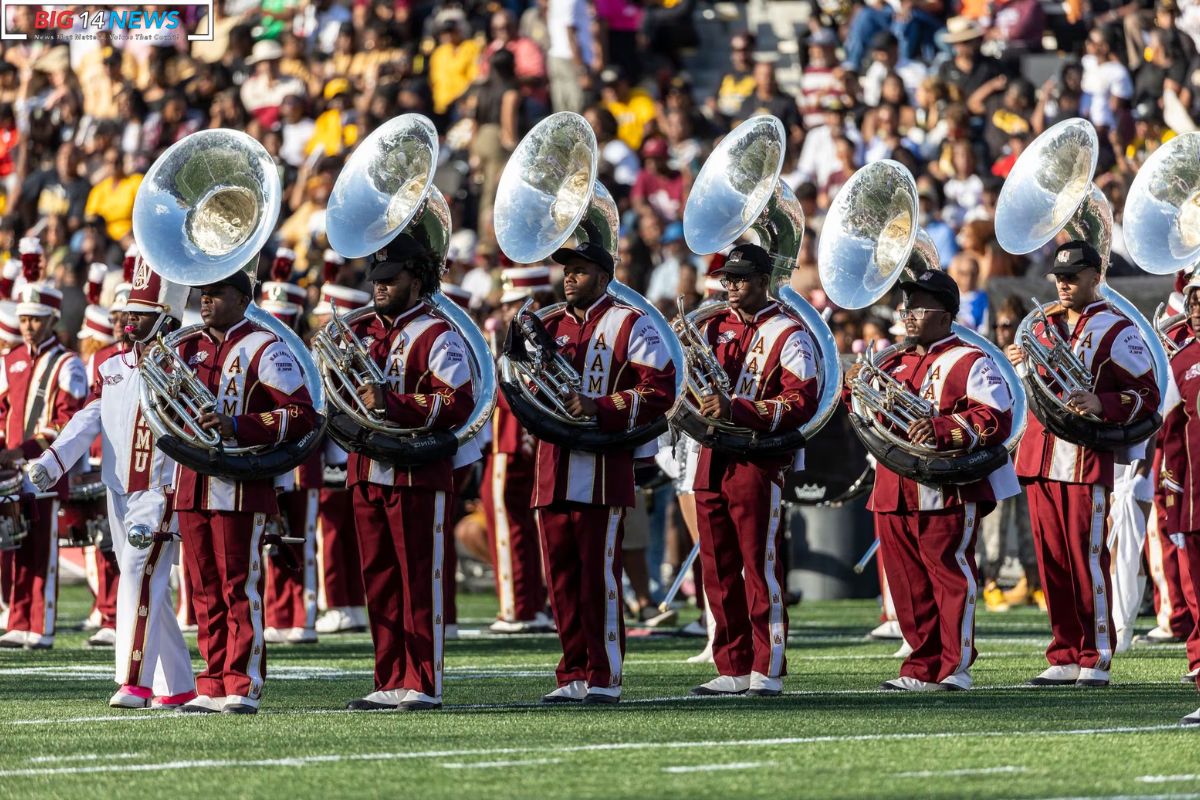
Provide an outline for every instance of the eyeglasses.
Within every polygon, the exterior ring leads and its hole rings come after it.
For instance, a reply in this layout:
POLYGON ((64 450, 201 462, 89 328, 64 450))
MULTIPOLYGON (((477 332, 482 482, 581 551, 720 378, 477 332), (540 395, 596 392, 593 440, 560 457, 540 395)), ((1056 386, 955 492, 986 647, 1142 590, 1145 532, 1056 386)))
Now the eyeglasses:
POLYGON ((1015 322, 1008 320, 1001 321, 997 321, 994 326, 999 329, 1010 329, 1016 326, 1015 322))
POLYGON ((929 313, 947 313, 942 309, 920 308, 911 309, 906 307, 902 307, 897 309, 898 318, 902 321, 909 319, 913 319, 917 321, 923 321, 929 313))
POLYGON ((724 289, 730 289, 736 286, 748 283, 750 280, 750 276, 740 276, 736 277, 722 277, 719 282, 724 289))

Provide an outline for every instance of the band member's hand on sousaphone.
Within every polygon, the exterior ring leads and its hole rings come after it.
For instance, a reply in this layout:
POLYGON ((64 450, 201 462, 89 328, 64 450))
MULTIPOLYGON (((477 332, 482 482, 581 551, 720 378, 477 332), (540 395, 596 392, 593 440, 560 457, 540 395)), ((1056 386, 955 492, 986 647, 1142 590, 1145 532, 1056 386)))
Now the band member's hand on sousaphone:
POLYGON ((223 439, 227 439, 232 438, 235 434, 235 427, 233 418, 227 415, 214 412, 208 412, 198 417, 197 422, 200 427, 205 430, 213 430, 218 431, 223 439))
POLYGON ((705 395, 700 398, 699 403, 699 410, 703 416, 713 419, 729 419, 730 415, 730 399, 722 395, 705 395))
POLYGON ((593 399, 582 395, 576 392, 572 392, 564 398, 564 404, 569 413, 575 417, 582 419, 595 417, 597 413, 597 404, 593 399))

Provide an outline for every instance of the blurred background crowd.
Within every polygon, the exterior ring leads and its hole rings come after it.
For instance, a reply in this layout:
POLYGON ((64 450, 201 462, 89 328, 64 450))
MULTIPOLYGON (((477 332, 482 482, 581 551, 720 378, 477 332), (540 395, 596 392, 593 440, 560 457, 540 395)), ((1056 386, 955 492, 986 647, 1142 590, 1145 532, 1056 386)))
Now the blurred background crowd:
MULTIPOLYGON (((511 265, 497 247, 491 219, 500 173, 519 138, 551 110, 583 113, 601 145, 601 178, 619 203, 622 216, 618 277, 673 314, 677 295, 693 306, 705 295, 710 260, 689 253, 680 221, 692 182, 713 145, 740 120, 766 112, 782 119, 790 141, 782 176, 804 207, 808 229, 792 281, 819 309, 827 306, 816 272, 816 246, 825 212, 840 187, 859 165, 885 157, 905 163, 918 179, 922 223, 963 293, 962 322, 1004 341, 1025 312, 1019 298, 995 291, 996 279, 1041 271, 1045 253, 1015 258, 998 247, 992 220, 1001 185, 1019 152, 1041 131, 1065 117, 1086 116, 1101 134, 1097 181, 1117 212, 1112 275, 1132 274, 1119 228, 1123 197, 1138 166, 1158 145, 1200 117, 1200 2, 1193 0, 785 0, 717 3, 693 0, 218 0, 213 20, 201 19, 203 6, 179 9, 185 24, 156 38, 76 30, 3 43, 0 61, 0 264, 18 263, 18 242, 34 236, 45 253, 48 274, 65 292, 62 334, 73 340, 86 304, 83 288, 93 264, 108 265, 114 286, 130 243, 133 201, 144 172, 162 151, 193 131, 220 126, 243 130, 262 142, 277 162, 285 191, 278 229, 261 262, 264 279, 284 247, 313 308, 322 282, 359 286, 365 269, 327 249, 324 206, 349 151, 378 125, 403 112, 420 112, 434 121, 442 138, 437 183, 451 204, 454 228, 446 280, 463 288, 481 325, 499 314, 500 270, 511 265), (189 41, 187 35, 212 25, 213 41, 189 41)), ((848 354, 887 337, 894 324, 889 308, 833 312, 829 323, 848 354)), ((8 7, 8 31, 32 31, 37 6, 8 7)))

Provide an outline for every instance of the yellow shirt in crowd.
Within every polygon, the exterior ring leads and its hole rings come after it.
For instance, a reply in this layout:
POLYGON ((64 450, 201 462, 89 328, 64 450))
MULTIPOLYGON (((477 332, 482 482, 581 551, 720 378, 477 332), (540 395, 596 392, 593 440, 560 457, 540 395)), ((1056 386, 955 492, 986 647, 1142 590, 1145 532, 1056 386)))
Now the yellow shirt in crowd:
POLYGON ((341 111, 337 109, 329 109, 316 118, 313 134, 305 148, 306 154, 311 154, 319 144, 323 146, 325 155, 330 156, 336 155, 356 144, 358 140, 358 128, 356 124, 343 125, 341 111))
POLYGON ((439 45, 433 50, 429 60, 429 75, 434 111, 439 114, 445 113, 453 103, 467 91, 476 77, 477 65, 482 48, 478 40, 466 39, 456 47, 448 42, 439 45))
POLYGON ((646 91, 634 87, 625 102, 617 101, 606 103, 606 108, 614 117, 618 125, 617 137, 637 152, 642 142, 646 124, 655 118, 656 114, 654 101, 646 91))
POLYGON ((114 182, 113 178, 107 178, 95 186, 89 194, 85 209, 85 217, 99 216, 105 220, 108 236, 115 241, 119 241, 132 230, 132 214, 135 196, 144 176, 140 174, 134 174, 126 177, 119 182, 114 182))

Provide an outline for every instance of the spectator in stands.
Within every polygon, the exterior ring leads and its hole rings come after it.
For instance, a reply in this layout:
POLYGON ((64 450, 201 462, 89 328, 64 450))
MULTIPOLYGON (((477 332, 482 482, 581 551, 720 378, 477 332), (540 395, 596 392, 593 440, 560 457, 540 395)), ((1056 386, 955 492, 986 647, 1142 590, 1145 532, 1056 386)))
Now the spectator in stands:
POLYGON ((988 295, 979 287, 979 264, 975 257, 967 253, 959 253, 951 259, 948 272, 958 286, 960 294, 960 309, 956 321, 969 329, 982 333, 987 328, 988 306, 988 295))
POLYGON ((650 301, 667 310, 668 316, 672 316, 676 297, 680 294, 680 286, 682 271, 685 266, 690 266, 694 271, 691 276, 693 284, 696 277, 702 278, 704 274, 704 266, 702 260, 690 252, 684 239, 683 223, 673 222, 665 228, 661 241, 663 258, 650 274, 647 283, 645 295, 650 301))
POLYGON ((637 180, 640 169, 640 162, 636 152, 617 136, 617 122, 611 113, 603 106, 592 106, 583 113, 595 133, 600 151, 600 165, 601 179, 619 202, 627 196, 637 180))
POLYGON ((582 111, 593 88, 593 74, 598 71, 597 49, 593 38, 587 0, 549 0, 546 16, 546 25, 550 43, 547 53, 552 108, 556 111, 582 111))
POLYGON ((1111 28, 1093 28, 1088 35, 1086 46, 1087 54, 1082 58, 1083 73, 1082 77, 1083 109, 1100 134, 1101 142, 1106 139, 1108 130, 1117 125, 1117 111, 1126 107, 1133 95, 1133 83, 1129 72, 1117 54, 1117 32, 1111 28))
POLYGON ((988 110, 984 127, 984 140, 987 146, 989 163, 1001 157, 1010 137, 1015 135, 1024 136, 1031 132, 1031 117, 1034 110, 1035 96, 1033 85, 1023 78, 1016 78, 1006 82, 1003 93, 998 95, 993 95, 985 105, 988 110))
POLYGON ((641 217, 655 216, 662 220, 671 221, 680 220, 687 197, 687 188, 684 175, 668 165, 669 150, 666 141, 660 137, 646 140, 641 150, 642 168, 631 192, 631 204, 641 217))
POLYGON ((824 123, 823 101, 827 98, 840 98, 842 94, 842 81, 840 75, 840 69, 836 61, 835 52, 838 42, 836 34, 827 28, 820 28, 812 34, 808 41, 808 61, 803 70, 800 87, 800 103, 805 129, 812 129, 824 123))
POLYGON ((617 121, 618 128, 617 133, 618 137, 634 150, 640 149, 648 124, 656 118, 656 106, 649 93, 640 88, 631 88, 628 78, 617 66, 606 67, 600 74, 601 90, 601 102, 617 121))
POLYGON ((942 63, 937 74, 946 84, 957 86, 961 96, 970 106, 971 99, 976 92, 1000 73, 999 62, 980 53, 980 47, 985 35, 985 30, 976 20, 961 16, 950 18, 947 22, 947 32, 943 40, 953 48, 953 58, 942 63))
POLYGON ((358 142, 359 134, 358 115, 353 105, 350 82, 341 77, 332 79, 324 86, 323 97, 326 103, 326 110, 316 119, 312 136, 306 146, 306 155, 319 151, 326 156, 337 156, 358 142))
POLYGON ((489 62, 489 78, 476 89, 473 101, 475 122, 475 133, 471 146, 471 155, 481 179, 476 230, 491 245, 496 244, 492 220, 496 192, 501 174, 508 159, 518 142, 520 133, 520 108, 521 94, 515 70, 515 58, 513 53, 505 48, 492 53, 489 62))
POLYGON ((437 24, 438 45, 429 56, 429 83, 432 96, 434 114, 440 116, 449 115, 455 102, 467 92, 475 78, 481 48, 477 40, 466 37, 466 19, 460 10, 452 9, 440 13, 437 24))
POLYGON ((1049 78, 1038 92, 1037 103, 1031 120, 1032 132, 1035 136, 1060 121, 1074 117, 1080 116, 1082 100, 1081 84, 1082 78, 1082 67, 1076 63, 1067 63, 1058 76, 1049 78))
POLYGON ((889 32, 881 32, 875 36, 871 43, 871 62, 861 80, 862 100, 868 106, 877 106, 881 102, 882 86, 888 75, 894 73, 900 76, 910 99, 914 97, 917 89, 927 72, 925 65, 919 62, 899 59, 899 44, 897 38, 889 32))
POLYGON ((926 174, 918 178, 918 197, 921 228, 929 235, 938 251, 940 266, 945 267, 959 250, 953 229, 942 218, 941 210, 944 204, 938 183, 926 174))
POLYGON ((856 72, 866 69, 871 54, 868 48, 873 44, 876 35, 890 31, 893 15, 893 7, 884 0, 864 0, 851 21, 844 45, 846 68, 856 72))
POLYGON ((264 128, 272 127, 279 121, 279 110, 284 97, 291 95, 303 97, 305 90, 304 84, 296 78, 282 76, 279 71, 279 62, 283 55, 281 46, 273 40, 264 40, 255 44, 251 55, 246 61, 247 66, 253 67, 253 73, 241 86, 240 97, 245 109, 252 114, 264 128))
POLYGON ((729 46, 731 70, 722 76, 712 107, 713 111, 723 116, 729 121, 739 117, 743 103, 755 92, 755 79, 753 73, 753 53, 757 40, 751 33, 743 31, 735 34, 731 37, 729 46))
POLYGON ((80 151, 75 145, 68 143, 61 146, 55 155, 53 166, 34 172, 22 186, 18 210, 21 225, 26 229, 34 227, 40 217, 60 216, 64 222, 67 234, 72 234, 82 226, 85 217, 87 200, 91 189, 90 183, 80 175, 80 151))
POLYGON ((1189 78, 1189 65, 1180 42, 1179 34, 1175 31, 1156 28, 1149 32, 1145 55, 1145 62, 1138 67, 1134 84, 1132 103, 1134 107, 1148 102, 1161 109, 1162 99, 1165 91, 1175 92, 1185 107, 1191 106, 1192 88, 1189 78))
POLYGON ((805 137, 796 168, 797 182, 810 182, 820 189, 828 184, 830 175, 843 168, 838 158, 838 140, 844 138, 856 143, 861 141, 860 136, 844 103, 839 98, 827 98, 824 102, 824 124, 809 131, 805 137))
POLYGON ((777 81, 775 64, 764 60, 755 64, 753 72, 755 84, 753 93, 743 101, 741 108, 736 117, 740 122, 759 114, 771 114, 779 118, 782 122, 792 145, 798 145, 803 138, 803 126, 798 106, 795 98, 781 89, 777 81))
POLYGON ((628 80, 635 84, 641 80, 645 48, 639 46, 639 33, 642 27, 644 11, 642 2, 631 0, 594 0, 595 16, 602 24, 607 39, 604 51, 609 57, 610 64, 621 70, 628 80))
POLYGON ((118 147, 110 146, 104 154, 107 176, 93 187, 89 194, 84 213, 86 217, 99 216, 104 220, 108 238, 126 248, 132 241, 132 215, 134 199, 143 177, 141 173, 132 173, 131 166, 132 156, 122 153, 118 147))
POLYGON ((1046 18, 1040 0, 999 0, 993 19, 992 27, 987 31, 987 39, 1001 45, 1004 59, 1013 59, 1025 53, 1042 52, 1042 38, 1045 30, 1046 18))
POLYGON ((150 154, 156 154, 201 128, 203 121, 199 113, 188 108, 185 96, 179 91, 171 91, 165 97, 160 111, 151 113, 146 120, 142 133, 141 151, 150 154))
POLYGON ((479 79, 488 79, 491 56, 500 49, 507 50, 513 54, 515 75, 525 95, 543 92, 547 76, 545 54, 541 46, 532 39, 519 33, 516 19, 510 11, 501 8, 492 14, 490 21, 491 40, 481 55, 478 74, 479 79))

